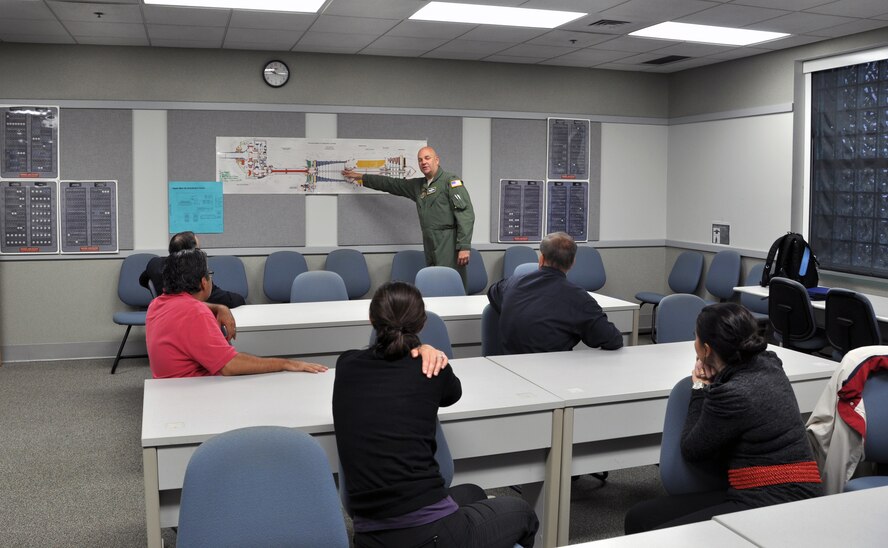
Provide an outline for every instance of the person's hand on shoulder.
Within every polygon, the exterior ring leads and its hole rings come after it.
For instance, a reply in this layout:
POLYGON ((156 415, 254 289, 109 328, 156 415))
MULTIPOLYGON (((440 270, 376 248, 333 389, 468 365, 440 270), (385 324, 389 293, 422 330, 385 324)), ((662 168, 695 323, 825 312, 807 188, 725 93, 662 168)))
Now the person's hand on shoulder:
POLYGON ((284 370, 294 372, 322 373, 328 371, 327 367, 319 364, 297 360, 287 359, 289 360, 285 360, 284 370))
POLYGON ((411 350, 411 357, 415 358, 422 357, 422 372, 429 378, 436 376, 447 366, 448 360, 445 353, 427 344, 424 344, 411 350))

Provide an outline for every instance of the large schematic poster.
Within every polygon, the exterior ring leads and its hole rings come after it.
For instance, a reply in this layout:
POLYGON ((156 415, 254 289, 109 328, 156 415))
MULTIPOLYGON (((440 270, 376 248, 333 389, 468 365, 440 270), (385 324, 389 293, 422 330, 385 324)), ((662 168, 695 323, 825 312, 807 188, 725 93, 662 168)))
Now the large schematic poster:
POLYGON ((342 169, 351 169, 359 172, 405 178, 422 176, 417 163, 417 151, 426 145, 425 141, 397 140, 321 139, 250 137, 217 137, 216 138, 216 178, 223 183, 223 191, 227 194, 321 194, 376 193, 347 181, 341 174, 342 169))

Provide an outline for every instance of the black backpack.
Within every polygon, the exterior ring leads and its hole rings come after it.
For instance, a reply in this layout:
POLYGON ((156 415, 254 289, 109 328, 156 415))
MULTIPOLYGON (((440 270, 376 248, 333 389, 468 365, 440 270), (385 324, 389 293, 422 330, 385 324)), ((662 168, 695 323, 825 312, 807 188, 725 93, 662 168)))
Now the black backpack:
POLYGON ((819 279, 817 270, 818 262, 816 257, 809 245, 800 234, 790 232, 777 239, 769 250, 762 275, 760 286, 767 286, 770 280, 775 277, 781 277, 794 280, 809 288, 818 286, 819 279))

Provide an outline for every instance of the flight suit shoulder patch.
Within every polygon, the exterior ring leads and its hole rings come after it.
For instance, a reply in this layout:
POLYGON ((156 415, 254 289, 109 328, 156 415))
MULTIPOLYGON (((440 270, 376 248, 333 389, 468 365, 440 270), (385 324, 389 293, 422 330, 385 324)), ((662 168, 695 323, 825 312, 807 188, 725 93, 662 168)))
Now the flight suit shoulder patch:
POLYGON ((450 182, 451 189, 452 188, 463 186, 463 184, 461 180, 459 179, 455 179, 451 181, 450 182))

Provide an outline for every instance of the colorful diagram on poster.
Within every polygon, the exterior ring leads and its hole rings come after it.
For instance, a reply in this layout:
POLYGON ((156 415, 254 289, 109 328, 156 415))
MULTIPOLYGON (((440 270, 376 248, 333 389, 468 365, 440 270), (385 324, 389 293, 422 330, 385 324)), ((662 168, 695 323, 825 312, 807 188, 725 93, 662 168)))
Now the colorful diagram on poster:
POLYGON ((347 194, 376 192, 346 180, 341 174, 343 169, 351 169, 359 172, 402 178, 416 177, 420 175, 416 158, 418 150, 426 145, 425 141, 397 140, 321 139, 253 137, 216 137, 216 172, 226 194, 347 194))
POLYGON ((169 196, 169 234, 187 231, 204 234, 215 233, 222 233, 224 226, 224 210, 222 182, 168 182, 169 196))

